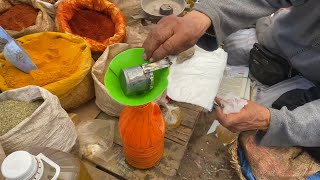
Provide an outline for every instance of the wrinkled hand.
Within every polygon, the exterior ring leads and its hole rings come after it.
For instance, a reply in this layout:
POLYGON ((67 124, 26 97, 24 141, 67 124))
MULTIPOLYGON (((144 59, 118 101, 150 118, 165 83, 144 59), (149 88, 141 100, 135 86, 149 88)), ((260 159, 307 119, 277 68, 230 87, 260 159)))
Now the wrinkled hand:
POLYGON ((173 15, 166 17, 162 18, 158 23, 151 31, 148 36, 143 45, 145 49, 144 59, 148 60, 152 62, 162 59, 169 55, 175 55, 195 45, 198 40, 206 31, 211 25, 211 20, 206 15, 196 11, 192 11, 183 17, 178 17, 173 15))
POLYGON ((241 132, 251 130, 267 130, 269 126, 270 118, 270 113, 268 109, 262 106, 251 101, 248 101, 248 104, 238 113, 224 114, 222 109, 221 107, 221 101, 219 98, 215 98, 216 101, 220 106, 215 108, 215 114, 217 119, 220 123, 223 126, 233 132, 241 132))

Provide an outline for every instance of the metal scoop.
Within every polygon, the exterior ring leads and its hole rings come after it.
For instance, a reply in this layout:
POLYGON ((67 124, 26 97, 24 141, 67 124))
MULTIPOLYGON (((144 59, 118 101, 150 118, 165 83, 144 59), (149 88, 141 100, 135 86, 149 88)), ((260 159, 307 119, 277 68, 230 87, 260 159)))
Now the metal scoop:
POLYGON ((120 77, 119 77, 122 90, 126 96, 142 94, 147 91, 152 89, 153 87, 154 81, 154 77, 153 72, 157 70, 169 67, 172 63, 168 57, 164 59, 157 62, 148 64, 144 64, 140 66, 131 67, 131 68, 122 69, 120 73, 120 77))
POLYGON ((31 59, 21 46, 0 26, 0 51, 3 51, 4 56, 6 60, 10 62, 13 65, 22 71, 26 73, 30 73, 31 70, 35 70, 39 68, 31 61, 31 59))

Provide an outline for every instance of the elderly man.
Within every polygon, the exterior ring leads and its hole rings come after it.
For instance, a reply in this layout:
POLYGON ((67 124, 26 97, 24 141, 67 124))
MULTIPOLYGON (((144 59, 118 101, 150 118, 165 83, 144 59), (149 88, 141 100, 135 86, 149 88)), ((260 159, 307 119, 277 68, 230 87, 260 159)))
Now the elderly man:
MULTIPOLYGON (((195 5, 195 9, 183 17, 170 16, 162 19, 159 22, 149 35, 144 44, 145 51, 144 58, 152 61, 156 61, 168 55, 179 53, 194 45, 202 35, 212 27, 216 35, 218 44, 223 43, 226 38, 231 34, 250 25, 255 24, 258 18, 268 16, 275 12, 281 8, 291 7, 291 11, 279 17, 271 25, 270 30, 257 34, 258 42, 272 52, 279 55, 285 59, 303 76, 316 84, 320 79, 320 13, 319 15, 320 4, 319 0, 211 0, 204 0, 195 5)), ((215 111, 218 121, 227 128, 235 132, 240 132, 250 130, 260 130, 256 137, 259 144, 269 146, 289 146, 320 147, 320 97, 316 94, 320 92, 319 88, 315 87, 310 91, 303 92, 302 94, 311 94, 312 98, 309 98, 303 102, 299 102, 295 108, 289 109, 285 106, 280 109, 267 108, 253 102, 249 102, 239 113, 225 115, 219 106, 215 111)), ((215 99, 219 104, 219 98, 215 99)))

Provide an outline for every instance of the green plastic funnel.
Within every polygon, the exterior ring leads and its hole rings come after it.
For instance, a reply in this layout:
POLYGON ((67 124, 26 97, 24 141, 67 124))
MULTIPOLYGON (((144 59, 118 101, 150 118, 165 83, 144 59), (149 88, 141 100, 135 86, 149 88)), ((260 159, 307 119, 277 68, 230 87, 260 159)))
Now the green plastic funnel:
POLYGON ((154 88, 148 91, 143 94, 130 96, 126 96, 123 92, 120 83, 119 76, 122 68, 128 68, 141 65, 147 63, 147 61, 144 61, 142 57, 144 52, 144 48, 133 48, 125 51, 117 55, 111 62, 109 66, 105 75, 104 81, 106 89, 109 94, 113 99, 121 104, 128 106, 138 106, 146 104, 153 101, 161 95, 168 86, 168 82, 167 78, 169 74, 169 68, 161 69, 154 72, 154 88))

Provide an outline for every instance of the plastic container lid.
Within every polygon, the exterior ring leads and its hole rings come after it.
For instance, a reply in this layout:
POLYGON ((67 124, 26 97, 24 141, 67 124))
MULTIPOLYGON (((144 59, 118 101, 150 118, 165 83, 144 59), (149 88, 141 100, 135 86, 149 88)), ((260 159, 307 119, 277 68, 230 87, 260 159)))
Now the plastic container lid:
POLYGON ((36 172, 37 170, 37 162, 34 156, 29 153, 25 151, 17 151, 13 153, 6 157, 2 164, 1 169, 3 176, 8 180, 28 180, 32 178, 36 172))

